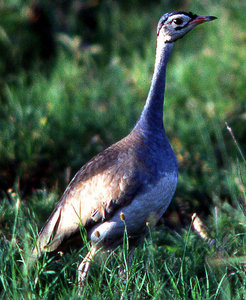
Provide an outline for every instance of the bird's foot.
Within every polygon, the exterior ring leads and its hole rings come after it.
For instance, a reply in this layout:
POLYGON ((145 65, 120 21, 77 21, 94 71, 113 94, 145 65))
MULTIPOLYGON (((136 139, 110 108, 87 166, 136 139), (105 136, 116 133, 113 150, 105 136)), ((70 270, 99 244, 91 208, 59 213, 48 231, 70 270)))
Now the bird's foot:
POLYGON ((78 268, 78 285, 80 290, 82 291, 84 286, 85 281, 88 275, 89 270, 91 261, 93 258, 97 250, 95 246, 92 246, 91 250, 89 251, 83 260, 80 264, 78 268))

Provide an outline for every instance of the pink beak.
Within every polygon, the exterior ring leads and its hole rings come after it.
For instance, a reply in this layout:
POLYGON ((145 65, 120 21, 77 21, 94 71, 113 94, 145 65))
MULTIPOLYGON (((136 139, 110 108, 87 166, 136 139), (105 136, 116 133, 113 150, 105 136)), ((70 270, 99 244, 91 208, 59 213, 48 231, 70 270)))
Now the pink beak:
POLYGON ((190 21, 190 24, 198 25, 199 24, 210 21, 217 19, 217 17, 211 16, 197 16, 194 20, 190 21))

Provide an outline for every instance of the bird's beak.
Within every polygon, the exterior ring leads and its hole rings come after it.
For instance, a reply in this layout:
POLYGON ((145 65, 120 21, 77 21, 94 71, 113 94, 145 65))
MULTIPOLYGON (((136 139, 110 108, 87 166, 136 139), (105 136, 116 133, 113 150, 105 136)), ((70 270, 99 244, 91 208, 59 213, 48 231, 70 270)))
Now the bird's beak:
POLYGON ((197 16, 194 20, 190 21, 190 24, 195 25, 196 25, 206 22, 211 21, 217 19, 217 17, 211 16, 197 16))

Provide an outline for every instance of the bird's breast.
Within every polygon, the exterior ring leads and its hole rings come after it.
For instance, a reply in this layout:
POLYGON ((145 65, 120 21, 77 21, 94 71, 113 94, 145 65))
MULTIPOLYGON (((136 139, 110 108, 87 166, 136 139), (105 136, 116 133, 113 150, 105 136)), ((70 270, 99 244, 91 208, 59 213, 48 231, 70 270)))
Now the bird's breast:
POLYGON ((130 219, 135 219, 139 217, 146 222, 150 217, 151 219, 155 218, 157 222, 163 214, 169 205, 176 189, 178 176, 176 171, 172 171, 170 172, 166 172, 155 181, 150 184, 146 185, 145 189, 137 195, 129 207, 126 207, 126 214, 129 214, 130 219))

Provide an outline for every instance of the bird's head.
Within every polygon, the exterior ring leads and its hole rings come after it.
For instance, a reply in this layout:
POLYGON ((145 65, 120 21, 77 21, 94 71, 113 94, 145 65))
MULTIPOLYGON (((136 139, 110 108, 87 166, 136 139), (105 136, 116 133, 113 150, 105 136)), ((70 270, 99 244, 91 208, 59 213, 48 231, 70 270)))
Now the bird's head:
POLYGON ((159 21, 157 29, 157 37, 161 36, 163 37, 165 42, 175 42, 176 40, 181 38, 188 32, 196 26, 202 23, 206 22, 211 21, 218 18, 211 16, 199 16, 194 14, 190 12, 189 13, 178 11, 180 12, 175 12, 164 14, 159 21))

